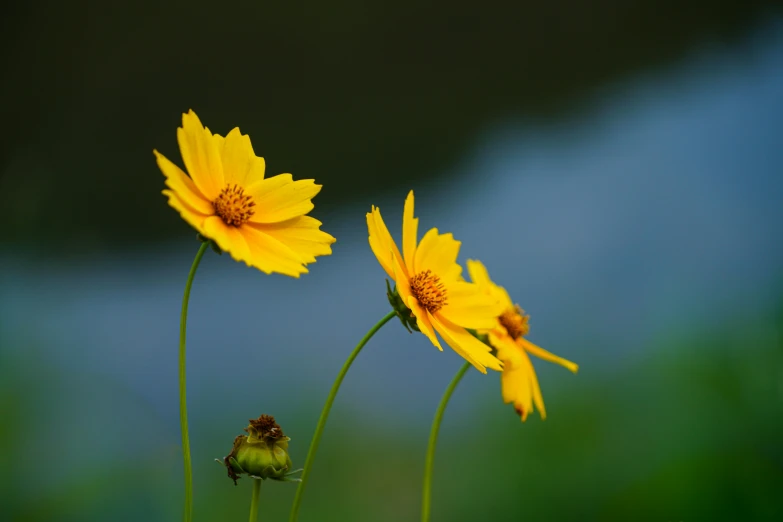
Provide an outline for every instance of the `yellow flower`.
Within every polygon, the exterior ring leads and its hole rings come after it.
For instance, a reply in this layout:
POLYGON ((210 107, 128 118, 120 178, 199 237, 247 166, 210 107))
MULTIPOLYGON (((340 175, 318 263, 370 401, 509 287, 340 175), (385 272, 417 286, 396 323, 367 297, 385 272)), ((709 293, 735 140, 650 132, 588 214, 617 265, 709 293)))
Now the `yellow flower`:
POLYGON ((478 261, 468 260, 467 265, 471 280, 479 286, 485 294, 499 300, 503 305, 503 312, 496 317, 495 325, 490 329, 480 332, 487 334, 491 345, 497 350, 497 356, 504 363, 503 372, 501 376, 503 402, 513 404, 522 421, 526 420, 534 405, 538 408, 542 419, 547 418, 540 387, 531 361, 528 354, 534 355, 542 359, 559 364, 576 374, 578 365, 555 355, 533 344, 524 337, 529 331, 528 317, 519 306, 514 304, 506 290, 491 280, 484 265, 478 261))
POLYGON ((402 255, 390 234, 377 207, 373 206, 371 212, 367 214, 370 246, 382 267, 396 284, 396 290, 414 318, 418 327, 438 349, 443 350, 435 332, 455 351, 482 372, 486 374, 486 367, 500 371, 503 366, 491 353, 491 349, 471 335, 466 329, 492 328, 501 309, 500 303, 481 292, 478 286, 464 281, 461 276, 462 267, 455 262, 461 243, 453 238, 452 234, 440 234, 436 228, 430 229, 417 245, 418 218, 414 218, 414 196, 411 190, 405 202, 403 216, 402 255))
POLYGON ((182 158, 190 178, 177 166, 155 150, 158 165, 165 176, 168 189, 163 191, 172 207, 203 236, 216 242, 221 249, 230 253, 233 258, 268 274, 274 272, 296 277, 309 271, 304 265, 315 262, 315 256, 329 255, 335 238, 319 229, 321 222, 306 215, 314 206, 310 200, 322 189, 311 180, 292 181, 291 173, 264 178, 265 166, 264 159, 255 155, 249 137, 235 128, 224 137, 212 133, 204 127, 193 110, 183 115, 182 126, 176 131, 182 158))

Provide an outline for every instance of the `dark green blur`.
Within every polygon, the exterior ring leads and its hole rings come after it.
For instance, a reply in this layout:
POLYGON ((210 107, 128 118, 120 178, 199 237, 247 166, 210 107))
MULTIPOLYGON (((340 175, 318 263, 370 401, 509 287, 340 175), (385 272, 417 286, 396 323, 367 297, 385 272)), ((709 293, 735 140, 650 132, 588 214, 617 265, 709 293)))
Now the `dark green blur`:
POLYGON ((0 222, 5 224, 1 242, 34 246, 40 239, 74 252, 117 249, 129 243, 180 237, 184 227, 164 205, 151 204, 150 195, 161 192, 161 177, 154 175, 153 147, 177 161, 175 133, 183 112, 193 108, 210 129, 223 135, 236 125, 251 136, 256 152, 266 158, 270 175, 289 171, 299 178, 313 178, 326 187, 318 199, 318 218, 327 219, 347 200, 365 200, 385 187, 407 189, 413 180, 432 179, 456 163, 478 130, 511 119, 551 122, 579 111, 584 100, 609 82, 672 64, 700 45, 731 45, 764 19, 779 2, 698 0, 684 4, 674 1, 508 2, 486 7, 464 0, 444 2, 270 2, 140 1, 129 3, 45 0, 34 4, 15 2, 3 20, 4 81, 0 83, 4 136, 0 143, 0 158, 6 167, 0 179, 0 222))
MULTIPOLYGON (((452 401, 480 404, 481 413, 457 420, 447 412, 436 459, 432 520, 572 520, 778 520, 783 514, 781 383, 783 312, 773 316, 744 319, 718 331, 677 334, 659 341, 650 358, 615 376, 581 375, 555 390, 542 379, 550 416, 543 422, 534 414, 522 425, 510 406, 501 406, 495 376, 479 396, 469 397, 458 388, 452 401), (693 356, 705 344, 715 356, 693 356)), ((67 429, 67 419, 30 416, 28 408, 42 399, 27 379, 31 369, 3 361, 0 398, 6 420, 0 427, 0 462, 3 466, 0 500, 13 521, 142 520, 174 520, 178 518, 180 465, 175 438, 164 454, 150 454, 140 461, 99 464, 84 456, 93 468, 83 479, 52 495, 17 496, 13 469, 36 467, 42 481, 59 471, 46 468, 47 459, 57 452, 57 440, 67 429), (18 454, 13 441, 30 436, 38 441, 35 454, 18 454)), ((405 425, 391 432, 380 432, 364 420, 338 411, 330 420, 300 517, 305 521, 386 521, 417 520, 426 436, 414 436, 405 425)), ((196 520, 243 520, 249 504, 250 482, 242 478, 236 488, 221 465, 208 460, 194 461, 196 520)), ((285 520, 296 485, 266 481, 262 489, 262 520, 285 520)), ((227 426, 191 426, 191 430, 213 447, 231 448, 233 431, 227 426)), ((290 447, 295 467, 304 461, 308 428, 292 434, 290 447)), ((315 411, 285 411, 298 427, 315 418, 315 411)), ((50 378, 44 364, 35 370, 41 378, 50 378)), ((436 405, 438 397, 422 397, 422 401, 436 405)), ((482 378, 470 371, 465 381, 482 378)))

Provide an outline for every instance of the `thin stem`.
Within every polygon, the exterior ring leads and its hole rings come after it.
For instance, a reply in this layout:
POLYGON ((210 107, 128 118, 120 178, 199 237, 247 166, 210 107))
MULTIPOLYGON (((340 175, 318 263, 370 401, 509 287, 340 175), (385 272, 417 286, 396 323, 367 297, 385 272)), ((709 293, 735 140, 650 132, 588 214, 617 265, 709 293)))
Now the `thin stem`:
POLYGON ((425 461, 425 467, 423 484, 421 522, 429 522, 431 506, 431 490, 435 451, 440 425, 447 405, 455 389, 471 365, 467 361, 459 370, 446 389, 435 414, 431 429, 425 461))
POLYGON ((184 465, 185 485, 185 498, 183 518, 184 522, 191 522, 193 501, 192 470, 188 429, 186 394, 186 329, 188 305, 191 288, 196 271, 204 254, 209 247, 209 242, 203 242, 197 253, 190 270, 186 284, 183 297, 180 327, 179 356, 179 382, 180 416, 184 465))
POLYGON ((332 387, 322 411, 307 455, 301 477, 301 481, 298 486, 290 513, 289 522, 296 522, 303 495, 310 473, 320 440, 323 431, 331 408, 343 379, 351 365, 356 358, 363 347, 369 340, 379 329, 396 315, 396 311, 391 311, 386 315, 374 326, 367 332, 354 349, 342 367, 332 387))
POLYGON ((262 480, 260 479, 253 479, 253 487, 251 501, 250 511, 249 522, 256 522, 258 518, 259 502, 260 492, 262 480))

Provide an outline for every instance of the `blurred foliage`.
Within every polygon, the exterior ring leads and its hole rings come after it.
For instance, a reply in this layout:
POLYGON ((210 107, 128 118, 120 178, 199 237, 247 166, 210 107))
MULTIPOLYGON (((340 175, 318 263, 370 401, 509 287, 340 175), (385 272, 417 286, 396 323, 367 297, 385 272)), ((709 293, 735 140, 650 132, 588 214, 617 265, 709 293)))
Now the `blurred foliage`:
POLYGON ((315 178, 326 187, 317 200, 316 216, 324 217, 350 198, 365 199, 383 186, 438 183, 434 177, 456 162, 479 130, 504 119, 547 119, 568 113, 607 82, 686 56, 691 48, 736 39, 778 3, 774 0, 736 1, 622 1, 510 2, 477 10, 476 2, 256 2, 247 0, 217 4, 205 1, 63 2, 47 0, 35 3, 14 2, 5 8, 1 37, 5 80, 0 87, 0 112, 6 133, 0 143, 0 220, 6 224, 3 242, 24 243, 42 240, 85 250, 113 248, 132 242, 164 238, 186 229, 159 194, 164 186, 150 151, 155 147, 171 158, 178 158, 175 136, 181 113, 192 107, 213 131, 224 134, 237 125, 251 136, 257 153, 266 157, 270 175, 288 171, 301 178, 315 178))
MULTIPOLYGON (((780 520, 783 515, 783 380, 783 312, 774 317, 749 319, 696 335, 687 331, 659 341, 649 360, 613 373, 583 374, 557 389, 545 389, 551 416, 543 422, 535 416, 524 424, 496 396, 466 397, 457 391, 454 401, 476 402, 475 414, 465 418, 447 417, 437 455, 433 521, 502 520, 780 520)), ((88 394, 69 394, 68 378, 38 363, 38 373, 46 387, 29 386, 30 359, 1 361, 0 399, 5 420, 0 426, 0 519, 13 521, 172 520, 179 516, 181 477, 177 433, 169 432, 146 452, 133 451, 135 442, 149 433, 151 426, 113 426, 124 420, 110 410, 126 403, 108 383, 99 384, 88 394), (58 411, 60 405, 74 402, 90 410, 90 417, 98 426, 68 425, 67 412, 58 411), (99 395, 108 402, 105 412, 95 400, 99 395), (68 438, 68 431, 76 433, 82 440, 68 438)), ((413 437, 409 426, 383 432, 362 418, 348 416, 338 408, 328 427, 301 514, 302 521, 394 521, 418 519, 422 467, 426 437, 413 437)), ((204 520, 243 520, 249 504, 250 484, 244 479, 235 488, 222 467, 210 460, 229 452, 235 432, 213 424, 190 427, 204 443, 195 446, 196 516, 204 520), (206 447, 216 455, 202 455, 206 447)), ((266 481, 262 489, 262 520, 284 520, 296 486, 266 481)), ((300 464, 306 452, 308 433, 292 440, 294 464, 300 464)), ((300 424, 304 416, 314 424, 316 411, 288 411, 284 416, 300 424)))

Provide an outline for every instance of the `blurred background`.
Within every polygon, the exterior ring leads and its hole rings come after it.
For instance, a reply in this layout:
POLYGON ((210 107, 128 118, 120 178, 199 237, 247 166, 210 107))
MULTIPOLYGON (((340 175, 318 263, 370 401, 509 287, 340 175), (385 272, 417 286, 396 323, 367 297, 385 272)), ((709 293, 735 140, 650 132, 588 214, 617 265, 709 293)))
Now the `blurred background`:
MULTIPOLYGON (((421 231, 435 226, 463 240, 461 259, 478 258, 531 316, 530 340, 581 365, 579 375, 535 361, 549 416, 544 422, 534 413, 524 425, 501 397, 498 374, 467 373, 447 410, 436 460, 432 521, 605 520, 782 520, 783 512, 783 11, 778 1, 521 2, 478 6, 473 2, 117 2, 42 2, 5 5, 2 20, 0 184, 0 521, 167 521, 180 519, 183 490, 177 388, 178 323, 183 285, 198 244, 193 231, 166 203, 153 147, 181 164, 175 136, 182 114, 192 107, 213 132, 224 134, 237 125, 250 136, 270 175, 286 172, 324 184, 313 213, 339 241, 299 280, 265 274, 208 252, 194 282, 189 318, 188 383, 196 520, 246 520, 250 494, 247 478, 235 487, 218 464, 250 417, 273 413, 288 436, 295 465, 301 465, 332 379, 357 341, 387 310, 383 272, 368 247, 364 213, 375 203, 398 239, 404 195, 414 188, 421 231)), ((301 511, 300 521, 418 521, 424 455, 432 413, 461 360, 451 351, 438 352, 422 335, 409 335, 395 320, 379 332, 356 361, 336 400, 301 511)), ((266 482, 262 491, 262 520, 285 520, 296 485, 266 482)))

